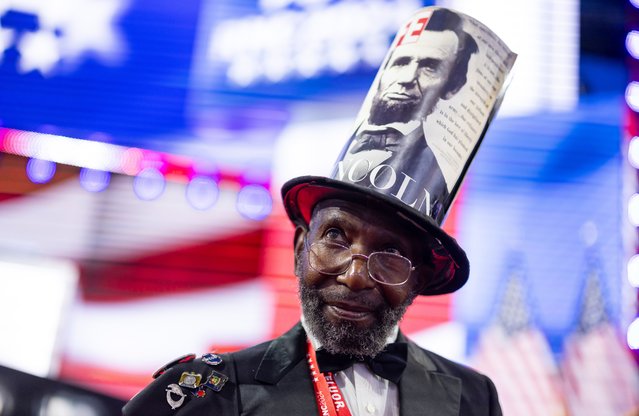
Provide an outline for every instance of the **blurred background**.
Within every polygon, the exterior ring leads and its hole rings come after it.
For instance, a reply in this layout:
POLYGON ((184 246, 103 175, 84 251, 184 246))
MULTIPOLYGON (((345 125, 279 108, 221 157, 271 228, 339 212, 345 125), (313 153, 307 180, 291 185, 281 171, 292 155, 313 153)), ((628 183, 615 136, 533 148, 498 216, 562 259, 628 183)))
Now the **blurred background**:
POLYGON ((637 0, 442 1, 392 0, 193 0, 178 2, 143 0, 0 0, 0 415, 110 415, 151 380, 153 371, 182 354, 233 351, 281 334, 300 318, 292 252, 293 229, 282 210, 279 189, 284 180, 301 174, 329 174, 394 34, 416 8, 436 3, 471 15, 492 28, 519 56, 509 92, 487 134, 445 225, 467 251, 471 264, 471 280, 456 294, 418 299, 401 324, 404 331, 422 346, 483 371, 495 380, 506 415, 626 415, 639 408, 638 240, 639 212, 639 13, 637 0))

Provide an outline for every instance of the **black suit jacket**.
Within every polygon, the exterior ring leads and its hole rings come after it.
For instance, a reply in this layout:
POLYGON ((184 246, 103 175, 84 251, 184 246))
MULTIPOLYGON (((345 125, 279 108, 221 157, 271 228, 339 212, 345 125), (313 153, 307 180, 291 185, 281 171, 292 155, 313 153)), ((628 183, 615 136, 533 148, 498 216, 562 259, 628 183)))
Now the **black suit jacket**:
MULTIPOLYGON (((318 412, 306 359, 306 338, 302 325, 298 324, 289 331, 276 339, 236 353, 223 355, 224 362, 214 368, 228 376, 229 380, 220 392, 208 391, 204 398, 187 398, 181 407, 172 410, 166 399, 166 389, 169 384, 177 383, 183 371, 188 371, 205 374, 212 368, 199 360, 176 365, 168 370, 132 399, 124 408, 124 415, 130 416, 145 415, 159 416, 164 415, 194 416, 209 415, 316 415, 318 412)), ((408 342, 408 363, 398 387, 399 392, 400 414, 404 416, 426 415, 439 416, 495 416, 502 415, 494 385, 487 377, 419 347, 400 333, 398 341, 408 342)))

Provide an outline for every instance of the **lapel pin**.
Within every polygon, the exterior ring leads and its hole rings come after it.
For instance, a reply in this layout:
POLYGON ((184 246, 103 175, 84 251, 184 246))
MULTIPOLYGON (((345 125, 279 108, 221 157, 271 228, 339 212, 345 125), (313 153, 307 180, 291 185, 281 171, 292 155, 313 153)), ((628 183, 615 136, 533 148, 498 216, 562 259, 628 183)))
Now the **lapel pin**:
POLYGON ((202 379, 202 375, 197 373, 191 372, 183 372, 178 382, 179 386, 187 388, 193 389, 197 388, 200 384, 202 379))
POLYGON ((213 390, 213 391, 220 392, 223 387, 228 380, 227 376, 223 374, 213 370, 209 376, 204 386, 213 390))
POLYGON ((218 354, 212 353, 207 353, 202 356, 201 360, 207 364, 210 365, 215 366, 221 364, 223 360, 222 359, 218 354))
POLYGON ((195 397, 200 398, 205 397, 206 395, 206 391, 202 388, 199 389, 193 393, 195 397))
POLYGON ((180 407, 184 402, 186 396, 181 389, 177 384, 169 384, 166 389, 166 400, 173 410, 180 407), (174 400, 172 395, 177 395, 180 399, 174 400))

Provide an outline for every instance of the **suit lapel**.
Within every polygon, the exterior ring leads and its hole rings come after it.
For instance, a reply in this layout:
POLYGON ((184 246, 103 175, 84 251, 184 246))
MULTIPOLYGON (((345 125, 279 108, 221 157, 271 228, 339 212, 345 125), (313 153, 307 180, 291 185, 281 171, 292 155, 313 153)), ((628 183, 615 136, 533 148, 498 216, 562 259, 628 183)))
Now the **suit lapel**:
MULTIPOLYGON (((273 341, 267 350, 256 372, 255 379, 261 383, 265 383, 271 411, 284 414, 303 414, 308 415, 317 414, 317 407, 306 361, 306 337, 300 323, 285 334, 273 341)), ((400 415, 405 416, 458 416, 460 411, 461 389, 461 379, 438 372, 436 367, 427 354, 400 332, 398 341, 408 343, 408 360, 406 369, 399 384, 400 415)))
POLYGON ((314 396, 312 383, 310 378, 308 365, 306 361, 306 335, 300 323, 280 337, 274 340, 267 350, 256 372, 255 379, 260 382, 270 384, 264 388, 269 391, 272 414, 302 414, 309 415, 316 414, 317 407, 314 396))
POLYGON ((286 375, 289 370, 305 357, 306 351, 306 336, 300 322, 290 330, 281 336, 273 340, 264 354, 255 374, 255 380, 270 384, 274 384, 278 383, 280 379, 286 375))
POLYGON ((408 342, 408 360, 406 369, 399 384, 400 415, 405 416, 427 415, 440 416, 459 416, 461 395, 461 379, 438 372, 432 360, 415 344, 407 339, 400 333, 398 341, 408 342))

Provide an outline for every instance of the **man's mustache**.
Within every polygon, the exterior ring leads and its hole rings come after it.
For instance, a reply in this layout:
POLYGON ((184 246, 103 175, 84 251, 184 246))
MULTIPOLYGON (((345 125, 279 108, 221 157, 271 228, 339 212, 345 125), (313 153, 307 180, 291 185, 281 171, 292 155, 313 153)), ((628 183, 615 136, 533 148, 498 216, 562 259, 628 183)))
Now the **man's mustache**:
POLYGON ((378 310, 387 308, 388 306, 385 301, 381 296, 376 296, 372 293, 354 292, 349 289, 346 286, 338 285, 317 289, 316 290, 319 296, 320 300, 324 303, 346 302, 353 303, 357 303, 371 309, 378 310))

